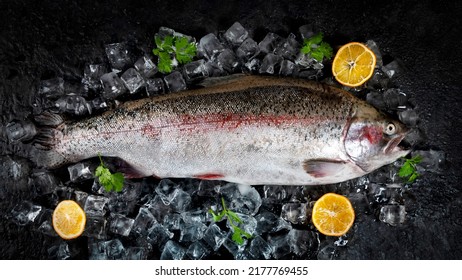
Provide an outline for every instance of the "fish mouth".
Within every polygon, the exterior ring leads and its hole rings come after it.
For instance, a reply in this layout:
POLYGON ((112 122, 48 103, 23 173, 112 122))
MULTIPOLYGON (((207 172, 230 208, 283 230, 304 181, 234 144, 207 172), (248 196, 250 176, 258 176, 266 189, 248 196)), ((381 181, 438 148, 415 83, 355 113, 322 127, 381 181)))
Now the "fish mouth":
POLYGON ((402 152, 409 151, 410 149, 410 145, 405 141, 403 141, 406 135, 405 133, 402 133, 390 139, 384 149, 384 153, 387 154, 391 154, 397 152, 402 152))

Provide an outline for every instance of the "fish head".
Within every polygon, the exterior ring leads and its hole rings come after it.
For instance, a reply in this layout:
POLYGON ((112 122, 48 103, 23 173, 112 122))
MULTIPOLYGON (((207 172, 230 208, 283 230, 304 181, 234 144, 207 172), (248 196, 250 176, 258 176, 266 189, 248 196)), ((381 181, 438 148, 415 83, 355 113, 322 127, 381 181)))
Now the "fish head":
POLYGON ((387 164, 389 164, 408 154, 411 151, 400 145, 408 132, 404 124, 385 115, 367 104, 358 107, 352 115, 344 136, 344 144, 345 150, 350 159, 366 173, 370 172, 387 164))

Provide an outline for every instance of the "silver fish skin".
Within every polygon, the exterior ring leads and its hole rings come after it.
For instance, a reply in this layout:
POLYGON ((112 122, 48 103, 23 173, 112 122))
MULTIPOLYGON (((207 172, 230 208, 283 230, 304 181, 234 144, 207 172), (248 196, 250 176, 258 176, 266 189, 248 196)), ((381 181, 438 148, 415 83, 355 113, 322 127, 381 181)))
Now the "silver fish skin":
POLYGON ((126 102, 114 110, 77 122, 63 123, 56 127, 42 130, 41 146, 48 150, 38 150, 34 158, 37 164, 50 169, 96 156, 116 157, 124 161, 130 168, 126 175, 130 177, 189 178, 221 180, 250 185, 313 185, 337 183, 364 175, 405 155, 409 152, 398 146, 408 131, 400 122, 389 118, 370 105, 347 92, 321 83, 297 79, 256 76, 242 76, 218 85, 161 96, 126 102))

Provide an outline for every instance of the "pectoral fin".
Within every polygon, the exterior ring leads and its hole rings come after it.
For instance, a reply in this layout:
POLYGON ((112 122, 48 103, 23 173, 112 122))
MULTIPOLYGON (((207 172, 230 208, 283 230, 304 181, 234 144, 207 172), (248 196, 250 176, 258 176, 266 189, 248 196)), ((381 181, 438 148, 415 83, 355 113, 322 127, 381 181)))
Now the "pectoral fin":
POLYGON ((342 161, 333 160, 325 159, 315 159, 311 160, 307 160, 303 162, 303 167, 306 172, 313 177, 318 178, 326 177, 330 176, 334 176, 338 174, 345 168, 346 162, 342 161))

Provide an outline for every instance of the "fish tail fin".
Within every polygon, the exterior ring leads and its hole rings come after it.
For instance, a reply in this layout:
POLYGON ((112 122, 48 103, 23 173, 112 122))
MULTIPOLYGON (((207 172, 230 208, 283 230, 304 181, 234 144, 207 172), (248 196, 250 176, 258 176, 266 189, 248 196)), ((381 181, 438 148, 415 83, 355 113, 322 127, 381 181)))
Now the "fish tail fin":
POLYGON ((70 163, 66 157, 60 153, 52 149, 46 150, 38 146, 34 146, 32 149, 30 154, 32 162, 34 162, 37 167, 50 168, 57 168, 66 164, 70 163))
POLYGON ((59 139, 63 137, 63 130, 65 126, 63 118, 59 115, 48 112, 45 112, 34 117, 37 133, 33 140, 33 148, 31 152, 31 160, 36 163, 36 166, 48 168, 56 168, 69 162, 64 155, 56 151, 55 147, 59 143, 59 139))

